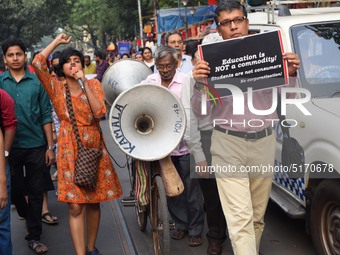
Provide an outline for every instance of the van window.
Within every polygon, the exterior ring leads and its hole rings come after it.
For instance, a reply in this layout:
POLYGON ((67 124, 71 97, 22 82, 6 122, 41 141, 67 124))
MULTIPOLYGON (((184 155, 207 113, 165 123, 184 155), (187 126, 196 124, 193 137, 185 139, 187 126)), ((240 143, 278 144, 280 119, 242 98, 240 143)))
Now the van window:
POLYGON ((313 97, 329 97, 340 96, 340 21, 330 23, 310 24, 295 26, 292 28, 293 46, 296 53, 298 53, 301 61, 300 77, 302 86, 309 90, 313 97))

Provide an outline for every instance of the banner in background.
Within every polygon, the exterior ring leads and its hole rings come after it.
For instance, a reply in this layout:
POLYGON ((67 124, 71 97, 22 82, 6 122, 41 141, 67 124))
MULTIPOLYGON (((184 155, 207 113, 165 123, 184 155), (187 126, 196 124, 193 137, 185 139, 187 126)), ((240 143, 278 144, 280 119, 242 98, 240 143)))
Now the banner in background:
POLYGON ((120 56, 120 57, 124 54, 129 54, 130 56, 130 46, 131 48, 130 42, 123 42, 119 41, 118 44, 118 52, 120 56))
POLYGON ((218 5, 218 4, 217 0, 208 0, 208 4, 211 5, 218 5))
POLYGON ((211 21, 213 20, 216 5, 207 5, 203 6, 196 6, 192 15, 191 16, 189 10, 187 10, 187 17, 186 15, 185 7, 167 9, 163 9, 157 10, 158 29, 158 33, 167 32, 176 29, 185 27, 185 15, 187 19, 188 28, 189 27, 194 24, 211 21))

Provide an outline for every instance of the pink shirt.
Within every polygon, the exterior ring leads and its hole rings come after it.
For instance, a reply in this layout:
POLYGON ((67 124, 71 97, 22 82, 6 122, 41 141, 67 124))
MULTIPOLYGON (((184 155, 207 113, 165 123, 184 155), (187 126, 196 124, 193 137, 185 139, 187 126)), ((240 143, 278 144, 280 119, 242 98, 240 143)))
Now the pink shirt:
MULTIPOLYGON (((176 73, 168 88, 170 90, 181 100, 182 90, 183 85, 184 87, 183 81, 188 79, 188 78, 185 74, 181 73, 177 70, 176 73)), ((180 156, 185 155, 189 153, 189 149, 183 139, 182 139, 178 146, 171 154, 171 156, 180 156)), ((161 77, 159 73, 155 73, 150 75, 141 83, 148 83, 160 85, 162 84, 161 77)))

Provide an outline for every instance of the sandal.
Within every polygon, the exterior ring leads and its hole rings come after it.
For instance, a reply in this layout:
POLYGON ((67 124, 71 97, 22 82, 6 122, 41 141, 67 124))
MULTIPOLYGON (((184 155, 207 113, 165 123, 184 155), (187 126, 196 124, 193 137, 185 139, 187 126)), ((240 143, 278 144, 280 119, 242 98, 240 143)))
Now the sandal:
POLYGON ((95 250, 89 251, 88 248, 86 248, 86 255, 101 255, 101 254, 97 248, 93 249, 95 250))
POLYGON ((42 222, 43 222, 49 225, 54 225, 58 224, 58 218, 56 216, 52 216, 49 212, 45 212, 47 213, 42 214, 42 222))
POLYGON ((30 240, 29 242, 28 240, 28 245, 30 249, 31 249, 37 254, 44 254, 48 252, 48 248, 43 244, 39 241, 35 240, 30 240))
POLYGON ((58 175, 57 170, 51 177, 52 182, 53 181, 57 181, 58 179, 58 175))
POLYGON ((196 236, 189 236, 189 240, 188 242, 189 246, 194 247, 202 245, 203 243, 202 239, 200 235, 196 236))
POLYGON ((177 229, 173 231, 171 235, 172 238, 176 240, 180 240, 184 238, 188 232, 185 230, 177 229))

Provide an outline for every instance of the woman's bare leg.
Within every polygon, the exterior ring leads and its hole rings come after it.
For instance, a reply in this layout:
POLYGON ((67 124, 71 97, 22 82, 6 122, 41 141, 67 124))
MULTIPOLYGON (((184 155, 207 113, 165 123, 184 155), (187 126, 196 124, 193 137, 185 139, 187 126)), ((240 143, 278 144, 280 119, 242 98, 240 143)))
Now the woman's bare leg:
POLYGON ((68 204, 69 208, 69 225, 72 239, 76 254, 77 255, 84 255, 85 253, 85 228, 84 224, 85 214, 85 204, 74 204, 70 203, 68 204))
POLYGON ((100 220, 101 216, 100 205, 99 203, 95 204, 87 204, 86 209, 86 213, 87 233, 87 246, 89 251, 91 251, 95 249, 95 245, 99 228, 100 220))

